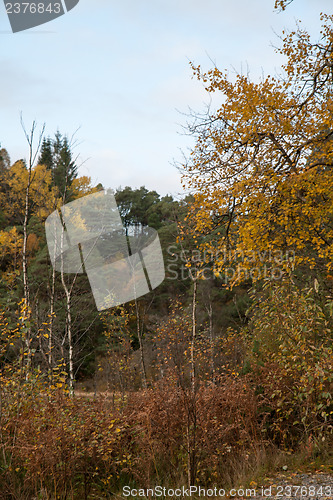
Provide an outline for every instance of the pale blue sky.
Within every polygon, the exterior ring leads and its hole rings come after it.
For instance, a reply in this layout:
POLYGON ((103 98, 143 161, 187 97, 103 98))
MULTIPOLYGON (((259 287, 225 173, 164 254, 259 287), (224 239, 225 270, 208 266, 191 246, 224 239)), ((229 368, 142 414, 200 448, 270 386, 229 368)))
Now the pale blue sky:
POLYGON ((93 183, 102 182, 104 186, 114 188, 127 185, 137 187, 144 185, 163 194, 181 192, 180 175, 171 163, 182 158, 180 150, 186 151, 192 144, 191 139, 182 135, 181 125, 187 123, 184 114, 190 107, 200 112, 209 99, 199 82, 191 78, 190 60, 208 70, 212 65, 212 59, 220 69, 246 70, 248 65, 252 79, 258 79, 261 73, 270 74, 281 65, 282 60, 270 45, 279 43, 274 31, 280 33, 283 28, 294 29, 296 18, 315 35, 319 32, 319 12, 331 12, 333 0, 296 0, 281 14, 273 10, 274 0, 204 0, 120 0, 80 0, 79 4, 68 14, 38 28, 12 35, 3 3, 0 4, 0 57, 1 79, 0 108, 0 142, 9 152, 13 161, 26 155, 27 149, 20 125, 21 110, 28 128, 34 118, 40 125, 45 121, 47 135, 53 135, 57 129, 70 135, 79 127, 77 152, 84 163, 79 172, 83 175, 91 175, 93 183))

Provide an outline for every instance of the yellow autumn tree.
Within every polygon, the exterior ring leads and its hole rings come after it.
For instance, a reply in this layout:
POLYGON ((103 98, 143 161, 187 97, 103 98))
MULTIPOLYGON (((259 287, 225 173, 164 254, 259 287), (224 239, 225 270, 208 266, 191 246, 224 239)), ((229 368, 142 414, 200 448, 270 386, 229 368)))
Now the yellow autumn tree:
POLYGON ((77 177, 73 179, 71 186, 72 195, 73 199, 77 199, 92 193, 99 191, 99 187, 92 187, 91 182, 91 177, 87 176, 80 176, 82 177, 77 177))
POLYGON ((8 285, 13 282, 16 277, 16 272, 19 268, 21 264, 21 255, 23 244, 23 237, 18 231, 16 227, 14 227, 6 230, 0 231, 0 279, 8 285))
MULTIPOLYGON (((36 165, 32 170, 30 191, 31 190, 29 213, 43 220, 56 208, 58 195, 56 190, 52 185, 52 176, 50 171, 43 165, 36 165)), ((23 161, 18 161, 9 169, 6 176, 6 180, 8 187, 4 201, 4 211, 9 221, 13 221, 23 219, 25 207, 25 192, 28 180, 28 170, 23 161)))
POLYGON ((215 234, 214 238, 205 240, 206 249, 214 253, 216 272, 221 271, 232 262, 237 269, 233 276, 234 282, 242 278, 250 268, 258 271, 250 277, 256 279, 265 265, 270 271, 277 265, 285 268, 291 265, 324 269, 328 276, 332 266, 333 246, 333 41, 332 16, 321 14, 322 28, 319 42, 313 42, 306 30, 299 27, 291 33, 283 33, 282 46, 278 51, 287 58, 280 76, 269 75, 258 82, 251 81, 248 75, 239 74, 232 80, 227 73, 216 68, 203 73, 200 66, 193 66, 194 75, 203 82, 208 93, 220 95, 221 105, 216 111, 203 116, 197 116, 190 130, 196 138, 196 145, 184 169, 183 183, 195 192, 196 231, 200 234, 215 234))

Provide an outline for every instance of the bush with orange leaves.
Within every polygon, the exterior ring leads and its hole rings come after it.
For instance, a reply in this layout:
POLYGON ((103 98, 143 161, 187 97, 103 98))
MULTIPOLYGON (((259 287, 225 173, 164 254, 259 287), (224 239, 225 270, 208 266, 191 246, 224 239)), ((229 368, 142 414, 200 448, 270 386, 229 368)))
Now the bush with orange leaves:
MULTIPOLYGON (((188 412, 187 395, 172 377, 153 388, 130 395, 125 403, 118 401, 115 405, 107 398, 90 401, 85 398, 70 398, 61 391, 42 393, 42 382, 31 376, 29 381, 21 384, 21 393, 15 401, 15 394, 6 393, 6 403, 2 407, 1 426, 0 498, 12 498, 29 499, 42 493, 48 498, 75 499, 89 498, 94 494, 108 499, 125 484, 134 484, 141 487, 159 484, 186 484, 187 464, 187 440, 186 436, 188 412)), ((234 464, 245 457, 254 456, 260 445, 260 427, 257 421, 257 404, 254 392, 245 380, 231 377, 219 385, 208 387, 200 386, 196 394, 197 420, 196 448, 197 458, 197 479, 200 483, 209 484, 229 478, 230 482, 237 471, 234 464)))
MULTIPOLYGON (((256 454, 259 448, 264 446, 261 436, 261 427, 258 423, 257 414, 257 400, 253 389, 246 380, 233 376, 228 376, 215 385, 200 385, 195 396, 196 412, 196 426, 197 480, 202 484, 210 484, 228 479, 232 484, 233 474, 238 474, 234 466, 237 461, 256 454)), ((155 387, 144 392, 132 394, 126 410, 128 424, 135 434, 135 450, 133 464, 136 480, 143 485, 152 485, 157 478, 167 479, 170 484, 186 483, 188 452, 186 434, 191 403, 189 395, 177 382, 177 375, 167 378, 155 387)))

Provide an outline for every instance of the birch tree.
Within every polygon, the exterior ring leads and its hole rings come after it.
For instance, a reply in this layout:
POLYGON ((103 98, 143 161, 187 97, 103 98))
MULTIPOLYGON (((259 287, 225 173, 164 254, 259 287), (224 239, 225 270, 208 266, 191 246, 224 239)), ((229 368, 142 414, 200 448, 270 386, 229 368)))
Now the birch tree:
POLYGON ((27 351, 27 375, 31 366, 32 358, 31 342, 32 342, 31 334, 32 332, 29 320, 31 314, 30 293, 28 275, 27 252, 27 246, 28 234, 27 229, 29 217, 30 199, 30 192, 33 179, 33 169, 40 149, 45 129, 45 123, 42 127, 41 130, 37 136, 37 142, 35 147, 35 140, 37 124, 33 121, 30 131, 27 131, 24 124, 22 114, 21 116, 21 124, 28 146, 28 160, 27 165, 28 175, 25 190, 25 204, 24 209, 23 232, 22 264, 23 272, 24 304, 22 320, 25 324, 26 331, 25 336, 25 343, 27 351))

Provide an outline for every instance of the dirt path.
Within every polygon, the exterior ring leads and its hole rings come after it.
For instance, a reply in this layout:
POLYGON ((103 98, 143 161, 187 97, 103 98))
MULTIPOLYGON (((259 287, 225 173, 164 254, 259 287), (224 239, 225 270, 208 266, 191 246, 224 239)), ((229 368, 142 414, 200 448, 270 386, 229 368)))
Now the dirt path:
POLYGON ((298 472, 296 473, 290 473, 280 474, 274 478, 266 482, 266 487, 262 490, 262 486, 256 487, 256 500, 268 500, 272 499, 277 500, 295 499, 306 500, 333 500, 333 475, 331 474, 318 472, 314 473, 304 473, 298 472))

